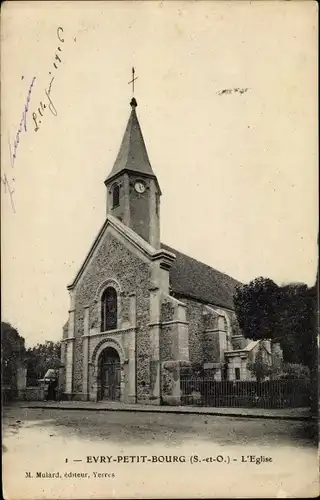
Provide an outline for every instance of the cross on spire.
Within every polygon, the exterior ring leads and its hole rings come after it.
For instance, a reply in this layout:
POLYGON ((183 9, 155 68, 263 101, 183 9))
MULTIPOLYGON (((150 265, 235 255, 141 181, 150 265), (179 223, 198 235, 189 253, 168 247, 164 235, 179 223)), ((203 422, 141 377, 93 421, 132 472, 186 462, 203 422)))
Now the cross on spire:
POLYGON ((139 77, 135 77, 135 69, 136 68, 132 67, 132 79, 129 83, 128 81, 128 84, 132 84, 132 92, 134 96, 134 84, 135 80, 139 77))

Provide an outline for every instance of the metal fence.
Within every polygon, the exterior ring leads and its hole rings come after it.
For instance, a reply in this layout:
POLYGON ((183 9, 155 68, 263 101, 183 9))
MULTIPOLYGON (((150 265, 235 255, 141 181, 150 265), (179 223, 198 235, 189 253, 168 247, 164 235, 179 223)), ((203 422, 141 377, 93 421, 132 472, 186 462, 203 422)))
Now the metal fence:
POLYGON ((310 388, 308 383, 304 380, 270 380, 261 382, 251 381, 216 381, 211 379, 197 378, 182 378, 181 383, 182 395, 181 404, 185 405, 200 406, 223 407, 237 407, 278 408, 310 406, 310 388))

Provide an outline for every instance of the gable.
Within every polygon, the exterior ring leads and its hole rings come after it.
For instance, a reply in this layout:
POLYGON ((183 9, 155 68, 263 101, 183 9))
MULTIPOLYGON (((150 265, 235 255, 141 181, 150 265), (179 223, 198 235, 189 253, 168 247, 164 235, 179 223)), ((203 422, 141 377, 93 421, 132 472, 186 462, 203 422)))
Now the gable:
MULTIPOLYGON (((115 238, 121 241, 123 245, 132 253, 136 255, 141 260, 145 262, 160 261, 162 266, 166 266, 169 268, 174 258, 173 254, 163 249, 159 250, 154 249, 151 245, 135 232, 133 230, 126 226, 116 218, 110 215, 108 215, 105 222, 97 236, 87 255, 74 280, 67 288, 70 290, 74 289, 93 259, 99 248, 104 242, 106 240, 107 234, 111 234, 115 238)), ((122 259, 115 254, 116 260, 122 259)))
POLYGON ((139 288, 144 288, 148 286, 149 278, 149 262, 136 252, 131 250, 118 235, 108 228, 92 256, 84 269, 75 289, 75 302, 77 308, 82 307, 89 304, 99 296, 99 291, 104 283, 111 281, 117 284, 120 290, 128 293, 139 288))

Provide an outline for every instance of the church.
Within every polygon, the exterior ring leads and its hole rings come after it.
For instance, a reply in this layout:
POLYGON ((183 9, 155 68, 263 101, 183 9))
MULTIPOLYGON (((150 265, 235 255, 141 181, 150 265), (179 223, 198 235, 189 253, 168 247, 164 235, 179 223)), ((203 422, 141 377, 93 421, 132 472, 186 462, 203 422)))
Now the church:
MULTIPOLYGON (((106 219, 75 278, 69 285, 70 307, 68 320, 63 329, 61 354, 63 395, 66 399, 95 401, 108 400, 126 403, 163 404, 180 405, 183 397, 182 378, 198 367, 212 380, 245 380, 251 377, 246 366, 259 347, 258 342, 247 341, 239 332, 233 306, 233 294, 238 281, 160 242, 160 207, 161 189, 151 165, 136 112, 137 102, 132 98, 130 115, 115 163, 106 180, 106 219)), ((270 356, 269 347, 263 344, 266 356, 270 356)))

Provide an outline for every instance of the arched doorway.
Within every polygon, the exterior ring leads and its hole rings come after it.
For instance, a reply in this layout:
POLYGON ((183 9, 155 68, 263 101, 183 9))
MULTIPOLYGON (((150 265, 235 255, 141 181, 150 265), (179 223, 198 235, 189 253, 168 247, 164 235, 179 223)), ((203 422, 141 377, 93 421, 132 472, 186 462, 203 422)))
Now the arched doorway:
POLYGON ((99 357, 98 365, 99 369, 100 389, 98 395, 98 400, 120 401, 120 397, 121 391, 120 387, 121 379, 121 369, 120 358, 118 353, 115 349, 111 347, 106 347, 102 352, 99 357))

